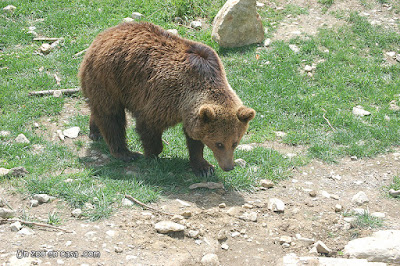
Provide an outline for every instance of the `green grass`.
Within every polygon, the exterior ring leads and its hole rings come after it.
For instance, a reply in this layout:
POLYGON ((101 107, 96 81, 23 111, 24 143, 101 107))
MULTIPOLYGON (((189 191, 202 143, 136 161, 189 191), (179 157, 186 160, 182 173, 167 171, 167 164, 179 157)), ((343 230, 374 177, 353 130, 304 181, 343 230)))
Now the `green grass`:
MULTIPOLYGON (((199 17, 210 23, 224 2, 220 0, 183 1, 179 0, 159 1, 121 0, 91 1, 87 0, 71 1, 9 0, 18 9, 12 14, 0 13, 0 130, 10 130, 11 136, 0 137, 0 167, 10 168, 23 165, 30 173, 24 178, 10 180, 3 178, 0 183, 11 183, 19 191, 26 194, 45 193, 64 199, 74 208, 83 208, 87 218, 98 219, 110 215, 115 207, 120 205, 125 193, 145 202, 153 201, 173 193, 189 193, 188 188, 192 183, 206 181, 223 182, 228 189, 251 191, 260 179, 268 178, 277 181, 289 177, 292 168, 306 163, 314 158, 332 162, 343 156, 372 157, 400 144, 400 113, 389 109, 389 103, 393 100, 399 101, 400 75, 400 64, 389 64, 384 61, 384 53, 391 50, 399 52, 400 34, 369 24, 366 19, 355 13, 346 16, 348 24, 338 29, 321 28, 318 35, 305 39, 293 39, 288 42, 274 41, 269 49, 261 49, 256 45, 233 49, 223 49, 211 40, 211 28, 196 31, 175 23, 173 18, 180 16, 187 21, 199 17), (194 176, 190 170, 184 136, 180 125, 169 130, 162 137, 167 141, 160 159, 125 163, 112 159, 99 163, 91 155, 78 157, 78 152, 87 149, 96 153, 96 157, 110 156, 104 141, 93 143, 87 139, 89 116, 80 112, 85 103, 82 96, 56 98, 50 97, 27 97, 29 91, 78 87, 77 70, 82 58, 72 56, 85 49, 99 32, 118 23, 134 11, 144 14, 143 20, 158 24, 165 28, 176 28, 181 36, 206 43, 218 51, 225 66, 229 81, 244 103, 257 111, 257 116, 250 124, 249 133, 243 139, 243 143, 262 142, 275 139, 275 131, 287 132, 282 141, 290 145, 305 145, 308 154, 290 159, 277 151, 260 147, 250 151, 237 151, 235 157, 245 159, 247 166, 225 173, 218 168, 215 176, 204 179, 194 176), (33 123, 48 120, 58 123, 60 129, 79 125, 83 136, 68 145, 51 141, 34 128, 33 123), (34 42, 27 32, 34 25, 38 34, 49 37, 63 37, 65 42, 47 56, 37 54, 41 42, 34 42), (78 112, 64 121, 59 119, 64 103, 73 101, 78 112), (361 105, 373 114, 367 117, 356 117, 350 112, 355 105, 361 105), (312 78, 301 72, 305 64, 318 63, 312 78), (31 140, 31 144, 17 144, 12 140, 21 132, 31 140), (300 53, 293 53, 288 44, 296 44, 300 49, 300 53), (61 77, 61 86, 55 83, 54 73, 61 77), (95 208, 85 208, 85 203, 91 203, 95 208), (42 152, 37 152, 38 145, 42 148, 42 152), (327 124, 329 120, 334 130, 327 124)), ((282 11, 266 7, 260 11, 264 26, 269 28, 269 36, 275 31, 278 24, 288 15, 296 16, 308 13, 307 9, 288 4, 282 11)), ((128 128, 128 144, 132 150, 143 151, 139 139, 133 128, 128 128)), ((204 155, 212 164, 217 163, 207 148, 204 155)), ((41 131, 47 129, 40 124, 41 131)))
POLYGON ((367 212, 362 213, 364 214, 358 215, 357 214, 356 219, 355 221, 351 223, 352 228, 364 229, 367 228, 379 228, 383 226, 383 219, 372 216, 367 212))

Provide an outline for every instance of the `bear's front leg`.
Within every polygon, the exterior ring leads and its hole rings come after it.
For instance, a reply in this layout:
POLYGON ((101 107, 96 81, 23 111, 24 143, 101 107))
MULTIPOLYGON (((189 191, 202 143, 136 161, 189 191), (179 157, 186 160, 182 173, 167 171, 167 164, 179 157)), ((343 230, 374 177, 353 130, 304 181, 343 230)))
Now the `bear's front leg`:
POLYGON ((212 176, 214 173, 214 167, 203 158, 203 155, 204 145, 201 141, 195 140, 189 137, 187 133, 185 132, 186 139, 189 152, 189 157, 191 166, 194 173, 199 176, 205 177, 212 176))
POLYGON ((162 134, 163 130, 149 125, 148 123, 141 119, 137 119, 136 124, 136 129, 140 137, 144 149, 144 153, 145 157, 150 158, 157 158, 160 153, 161 153, 163 149, 162 138, 162 134))

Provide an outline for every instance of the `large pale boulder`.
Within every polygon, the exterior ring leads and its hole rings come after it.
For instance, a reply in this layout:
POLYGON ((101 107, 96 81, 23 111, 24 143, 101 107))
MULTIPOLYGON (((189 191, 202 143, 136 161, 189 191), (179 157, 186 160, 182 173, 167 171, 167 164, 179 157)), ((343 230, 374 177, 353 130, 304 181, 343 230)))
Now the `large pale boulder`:
POLYGON ((391 263, 400 264, 400 230, 386 230, 373 233, 372 236, 356 239, 351 241, 345 246, 344 250, 344 254, 350 256, 351 258, 366 259, 369 261, 380 262, 384 262, 391 263))
POLYGON ((256 10, 256 0, 228 0, 218 13, 214 20, 213 25, 212 38, 222 47, 238 47, 256 43, 261 43, 264 39, 264 31, 261 19, 256 10))

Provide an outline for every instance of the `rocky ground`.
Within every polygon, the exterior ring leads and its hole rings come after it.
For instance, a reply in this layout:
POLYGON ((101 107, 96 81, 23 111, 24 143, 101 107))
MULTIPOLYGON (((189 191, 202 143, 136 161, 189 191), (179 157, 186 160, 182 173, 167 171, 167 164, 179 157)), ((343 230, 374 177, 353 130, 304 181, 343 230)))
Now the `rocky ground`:
MULTIPOLYGON (((167 196, 156 203, 150 205, 154 210, 145 209, 138 205, 117 210, 109 219, 93 222, 71 217, 71 208, 58 198, 35 207, 30 207, 30 199, 11 192, 13 188, 1 187, 0 192, 4 208, 12 207, 20 216, 25 209, 38 219, 45 221, 52 210, 61 211, 62 227, 69 232, 38 226, 18 228, 18 224, 11 227, 9 222, 0 223, 0 261, 5 265, 150 265, 247 265, 302 265, 368 265, 367 261, 345 261, 327 262, 322 259, 337 258, 348 258, 348 253, 344 248, 351 240, 366 237, 379 230, 400 230, 400 200, 389 197, 386 187, 392 183, 394 176, 400 176, 400 149, 396 147, 394 152, 371 159, 344 158, 337 164, 330 164, 314 161, 303 167, 293 170, 292 178, 267 188, 267 183, 254 193, 227 192, 223 189, 205 190, 195 190, 191 193, 167 196), (358 227, 354 220, 356 216, 351 213, 364 211, 383 218, 383 228, 358 227), (298 258, 311 255, 314 259, 298 258)), ((312 34, 323 24, 334 27, 346 22, 323 12, 317 1, 294 0, 289 2, 311 9, 309 14, 294 18, 288 17, 279 27, 273 39, 287 40, 295 35, 312 34)), ((359 10, 373 22, 398 30, 399 15, 392 12, 389 5, 371 4, 369 10, 355 0, 335 2, 332 8, 336 10, 359 10)), ((262 145, 287 153, 297 153, 303 151, 277 142, 269 142, 262 145)), ((400 243, 386 258, 382 259, 384 251, 378 254, 379 258, 391 264, 400 263, 400 243)), ((57 128, 48 123, 49 139, 57 138, 57 128)), ((67 102, 64 115, 72 115, 74 103, 67 102)), ((393 234, 386 237, 394 244, 399 238, 393 234)), ((274 8, 283 7, 287 1, 278 1, 274 8)), ((359 242, 358 246, 367 246, 359 242)), ((379 251, 379 245, 373 248, 379 251)))

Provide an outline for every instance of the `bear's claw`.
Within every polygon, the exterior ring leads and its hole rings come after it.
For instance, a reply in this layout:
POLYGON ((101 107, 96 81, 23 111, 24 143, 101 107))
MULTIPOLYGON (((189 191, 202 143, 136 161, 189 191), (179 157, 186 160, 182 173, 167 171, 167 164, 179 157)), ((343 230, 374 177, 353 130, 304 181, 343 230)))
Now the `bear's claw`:
POLYGON ((204 177, 210 177, 214 175, 215 174, 215 170, 213 166, 211 165, 203 168, 198 169, 194 171, 197 176, 204 177))

